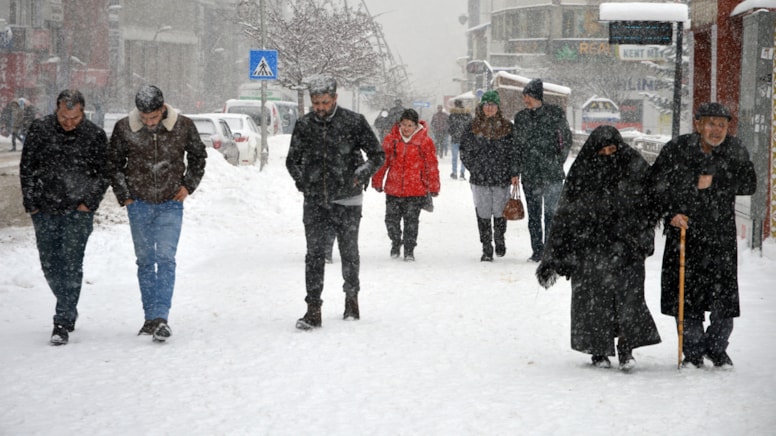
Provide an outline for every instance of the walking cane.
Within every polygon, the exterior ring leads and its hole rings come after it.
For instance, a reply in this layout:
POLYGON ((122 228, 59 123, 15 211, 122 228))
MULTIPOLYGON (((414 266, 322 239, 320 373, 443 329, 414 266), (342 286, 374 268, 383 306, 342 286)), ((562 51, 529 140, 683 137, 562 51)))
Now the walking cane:
POLYGON ((683 351, 684 315, 684 304, 685 266, 685 247, 686 229, 682 228, 680 230, 679 261, 679 283, 678 306, 678 321, 677 325, 678 333, 678 369, 681 369, 683 351))

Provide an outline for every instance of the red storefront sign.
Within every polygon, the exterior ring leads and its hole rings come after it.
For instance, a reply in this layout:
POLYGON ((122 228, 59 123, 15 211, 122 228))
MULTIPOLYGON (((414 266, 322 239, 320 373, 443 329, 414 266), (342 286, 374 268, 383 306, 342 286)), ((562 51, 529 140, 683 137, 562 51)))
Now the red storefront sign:
POLYGON ((37 74, 35 74, 35 55, 31 53, 15 52, 9 53, 0 53, 0 103, 6 103, 14 97, 16 89, 25 88, 31 88, 35 87, 37 74))

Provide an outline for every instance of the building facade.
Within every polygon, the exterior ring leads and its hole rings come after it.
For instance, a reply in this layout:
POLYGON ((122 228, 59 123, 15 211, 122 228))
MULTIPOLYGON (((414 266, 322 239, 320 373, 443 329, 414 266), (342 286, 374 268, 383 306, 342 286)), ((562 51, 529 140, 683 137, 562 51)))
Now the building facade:
POLYGON ((236 93, 240 82, 239 63, 243 57, 247 77, 247 42, 240 39, 240 33, 236 28, 236 0, 166 0, 163 9, 153 0, 0 0, 0 107, 14 98, 25 97, 43 111, 53 111, 53 102, 60 89, 78 88, 86 95, 88 109, 100 112, 125 112, 132 108, 134 91, 144 83, 158 84, 170 102, 186 111, 213 110, 236 93))

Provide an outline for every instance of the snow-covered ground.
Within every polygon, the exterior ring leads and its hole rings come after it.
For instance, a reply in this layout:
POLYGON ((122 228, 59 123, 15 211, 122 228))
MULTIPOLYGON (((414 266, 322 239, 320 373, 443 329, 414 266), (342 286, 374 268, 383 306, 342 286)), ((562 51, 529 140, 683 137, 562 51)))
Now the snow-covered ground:
POLYGON ((178 277, 170 322, 174 335, 166 345, 136 334, 143 321, 130 234, 125 214, 109 191, 87 249, 80 318, 68 346, 49 346, 54 299, 42 276, 31 226, 0 229, 0 435, 298 435, 412 435, 633 434, 766 435, 776 429, 776 380, 772 365, 776 360, 776 243, 768 239, 761 255, 740 244, 739 268, 743 316, 737 320, 729 351, 736 365, 732 370, 676 368, 677 344, 673 319, 659 314, 659 272, 663 238, 658 237, 656 254, 647 261, 647 298, 664 343, 635 350, 638 367, 632 373, 591 368, 588 356, 569 349, 569 282, 562 280, 547 292, 536 283, 525 221, 508 224, 507 256, 490 263, 479 262, 480 246, 468 182, 449 180, 450 157, 441 162, 442 190, 432 214, 423 213, 415 263, 392 260, 383 221, 384 197, 370 189, 366 196, 361 232, 361 321, 341 321, 344 301, 338 256, 327 269, 322 328, 309 332, 296 331, 293 324, 304 312, 304 242, 301 200, 284 166, 288 135, 271 138, 270 164, 260 172, 258 167, 231 167, 213 152, 199 190, 187 200, 178 260, 178 277))

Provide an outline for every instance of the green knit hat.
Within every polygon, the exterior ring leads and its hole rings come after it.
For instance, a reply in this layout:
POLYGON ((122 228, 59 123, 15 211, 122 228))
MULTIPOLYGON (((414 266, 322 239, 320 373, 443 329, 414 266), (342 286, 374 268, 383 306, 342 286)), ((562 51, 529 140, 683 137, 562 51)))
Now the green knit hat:
POLYGON ((494 90, 489 90, 483 94, 481 98, 480 103, 482 105, 485 103, 493 103, 497 105, 500 105, 500 98, 498 92, 494 90))

